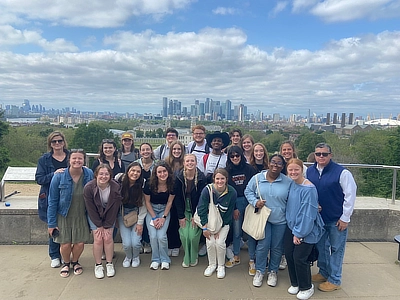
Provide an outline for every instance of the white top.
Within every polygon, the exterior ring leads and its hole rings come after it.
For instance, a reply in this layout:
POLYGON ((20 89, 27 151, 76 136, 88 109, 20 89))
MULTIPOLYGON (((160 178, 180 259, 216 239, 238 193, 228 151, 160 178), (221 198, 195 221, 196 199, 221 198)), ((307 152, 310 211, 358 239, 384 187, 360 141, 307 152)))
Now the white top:
POLYGON ((227 154, 223 153, 220 154, 222 155, 216 155, 210 152, 207 160, 205 168, 202 160, 202 162, 200 167, 199 168, 205 175, 214 173, 215 169, 218 168, 226 168, 227 154))

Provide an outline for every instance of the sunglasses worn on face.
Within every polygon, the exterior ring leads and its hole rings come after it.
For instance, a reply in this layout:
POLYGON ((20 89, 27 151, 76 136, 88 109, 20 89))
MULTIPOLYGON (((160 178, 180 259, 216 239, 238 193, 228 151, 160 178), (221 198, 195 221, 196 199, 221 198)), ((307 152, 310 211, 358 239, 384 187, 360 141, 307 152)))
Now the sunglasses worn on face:
POLYGON ((233 158, 231 159, 236 158, 240 158, 240 155, 238 154, 234 154, 229 156, 231 157, 229 158, 233 158))
POLYGON ((315 156, 320 157, 321 156, 326 157, 330 154, 332 153, 327 152, 329 153, 325 152, 315 152, 315 156))
POLYGON ((54 144, 58 143, 60 144, 65 141, 62 139, 58 140, 51 140, 51 143, 54 144))

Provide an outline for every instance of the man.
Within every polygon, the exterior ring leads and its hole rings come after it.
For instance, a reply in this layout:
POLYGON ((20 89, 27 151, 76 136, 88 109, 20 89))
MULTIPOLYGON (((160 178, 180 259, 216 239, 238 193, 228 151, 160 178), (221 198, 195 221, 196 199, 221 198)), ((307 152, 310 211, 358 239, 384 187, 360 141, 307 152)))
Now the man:
POLYGON ((318 263, 319 273, 312 276, 313 282, 321 282, 318 288, 322 291, 329 292, 340 289, 342 274, 342 267, 346 243, 348 232, 347 228, 354 208, 357 187, 353 177, 350 171, 331 160, 332 156, 331 147, 325 143, 318 143, 315 148, 315 156, 316 162, 307 169, 307 178, 316 186, 318 193, 319 203, 322 208, 321 215, 325 223, 325 233, 317 244, 317 248, 319 251, 318 263))
POLYGON ((206 136, 207 146, 213 149, 209 154, 204 155, 202 161, 199 168, 206 176, 209 183, 213 182, 212 181, 212 176, 216 168, 225 168, 226 166, 227 157, 226 153, 222 153, 222 149, 229 145, 229 135, 225 132, 216 131, 206 136))
POLYGON ((187 147, 186 148, 186 153, 192 153, 196 156, 197 160, 197 167, 199 167, 200 168, 203 163, 203 156, 208 153, 210 152, 210 148, 208 147, 207 142, 205 138, 205 127, 202 125, 195 125, 197 126, 193 126, 192 131, 193 141, 189 143, 187 147))
POLYGON ((155 159, 160 160, 165 160, 165 159, 169 154, 170 150, 170 146, 174 141, 178 140, 178 132, 176 129, 172 128, 167 128, 166 133, 166 143, 162 145, 161 145, 154 150, 154 153, 155 159))

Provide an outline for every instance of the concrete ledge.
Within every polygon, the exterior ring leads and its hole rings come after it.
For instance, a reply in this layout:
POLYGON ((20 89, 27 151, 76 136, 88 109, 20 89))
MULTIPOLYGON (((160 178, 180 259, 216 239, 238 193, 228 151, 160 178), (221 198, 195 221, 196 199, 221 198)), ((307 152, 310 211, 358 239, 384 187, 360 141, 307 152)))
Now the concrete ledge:
MULTIPOLYGON (((349 241, 388 241, 392 242, 394 236, 400 234, 400 203, 391 204, 391 200, 381 198, 369 197, 357 197, 355 209, 349 227, 349 241)), ((11 205, 7 207, 2 202, 0 206, 0 244, 47 244, 48 241, 47 228, 46 224, 39 219, 37 213, 37 197, 15 195, 6 200, 11 205)), ((120 242, 119 235, 115 241, 120 242)))

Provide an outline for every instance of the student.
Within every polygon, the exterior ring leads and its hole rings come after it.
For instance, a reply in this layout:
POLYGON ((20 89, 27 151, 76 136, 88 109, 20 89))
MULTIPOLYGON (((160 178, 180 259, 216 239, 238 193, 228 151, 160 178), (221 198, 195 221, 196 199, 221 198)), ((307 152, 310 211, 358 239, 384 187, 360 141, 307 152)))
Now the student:
POLYGON ((197 162, 197 167, 200 168, 200 164, 204 163, 203 162, 203 156, 209 153, 210 153, 210 149, 205 138, 206 134, 205 135, 206 130, 204 126, 202 125, 196 125, 192 127, 192 133, 193 141, 188 144, 186 148, 186 153, 192 153, 196 156, 197 162))
POLYGON ((120 150, 121 156, 121 160, 124 165, 125 170, 127 169, 128 165, 139 158, 139 150, 135 148, 134 143, 133 136, 130 132, 126 132, 121 135, 121 142, 122 146, 120 150))
POLYGON ((119 157, 119 153, 118 152, 115 141, 112 139, 103 139, 101 144, 99 147, 99 153, 98 158, 94 160, 92 167, 92 170, 95 171, 99 164, 104 163, 110 165, 111 168, 113 172, 113 179, 117 174, 121 173, 125 173, 125 169, 124 165, 119 157))
POLYGON ((166 143, 159 146, 154 150, 154 155, 155 159, 160 160, 165 160, 165 159, 169 154, 171 145, 174 141, 178 140, 178 132, 176 129, 172 128, 167 128, 166 133, 166 143))

